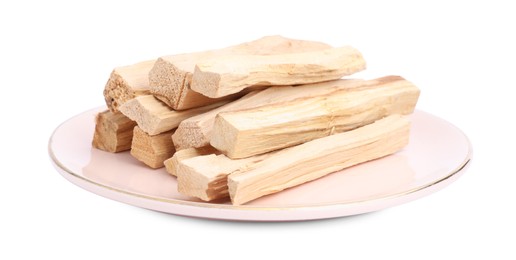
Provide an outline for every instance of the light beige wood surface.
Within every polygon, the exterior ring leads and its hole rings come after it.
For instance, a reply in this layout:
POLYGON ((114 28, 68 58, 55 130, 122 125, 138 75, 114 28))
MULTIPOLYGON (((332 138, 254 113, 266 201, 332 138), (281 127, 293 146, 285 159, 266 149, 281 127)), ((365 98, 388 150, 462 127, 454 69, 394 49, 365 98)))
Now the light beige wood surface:
POLYGON ((409 120, 398 115, 393 115, 368 125, 346 132, 329 136, 311 141, 291 148, 285 149, 255 164, 249 169, 238 170, 230 174, 227 179, 229 192, 233 205, 240 205, 260 197, 287 189, 324 176, 330 173, 361 163, 376 159, 397 152, 409 143, 409 120))
POLYGON ((237 100, 215 109, 187 119, 181 122, 173 136, 173 140, 177 150, 195 147, 201 147, 209 145, 215 120, 216 115, 223 112, 237 111, 290 101, 297 99, 311 97, 315 95, 324 95, 340 89, 349 89, 378 84, 375 80, 371 81, 344 79, 339 80, 298 86, 291 86, 271 87, 261 91, 254 91, 237 100))
POLYGON ((130 149, 133 135, 133 129, 136 123, 120 113, 115 113, 107 110, 97 114, 95 121, 95 127, 92 145, 95 148, 114 153, 128 150, 130 149))
POLYGON ((349 46, 332 48, 307 52, 270 55, 227 55, 203 61, 197 63, 191 80, 191 89, 211 98, 218 98, 239 92, 249 87, 259 86, 286 85, 294 85, 307 84, 339 79, 365 69, 365 61, 359 51, 349 46))
POLYGON ((207 201, 212 201, 218 199, 224 198, 229 196, 227 185, 227 175, 240 169, 246 169, 268 157, 273 156, 274 152, 247 158, 234 160, 230 159, 224 155, 218 152, 215 153, 197 156, 182 160, 177 165, 176 170, 178 186, 178 191, 182 194, 198 198, 207 201))
POLYGON ((204 155, 220 153, 214 148, 210 146, 205 146, 207 147, 193 148, 192 148, 176 151, 172 157, 164 161, 165 168, 167 172, 174 176, 177 176, 178 168, 180 162, 186 159, 204 155))
POLYGON ((173 110, 165 104, 157 99, 152 95, 143 95, 132 99, 126 102, 122 105, 119 108, 122 113, 137 123, 140 129, 150 135, 156 135, 177 128, 180 122, 188 118, 214 109, 226 103, 224 100, 217 103, 202 107, 179 111, 173 110))
POLYGON ((233 159, 243 158, 303 143, 311 140, 357 128, 391 114, 409 114, 413 112, 419 96, 419 89, 410 82, 400 77, 391 76, 377 79, 375 85, 368 85, 361 88, 344 89, 321 95, 297 99, 291 101, 238 111, 220 113, 216 116, 210 143, 214 147, 233 159))
MULTIPOLYGON (((221 100, 207 97, 191 90, 191 83, 192 75, 195 69, 195 65, 203 60, 210 59, 232 54, 246 54, 267 55, 283 53, 292 53, 319 50, 330 48, 331 46, 318 42, 291 39, 280 36, 267 36, 256 40, 221 49, 199 52, 183 54, 164 56, 159 58, 149 73, 149 77, 151 93, 171 107, 177 110, 181 110, 215 103, 221 100)), ((239 93, 232 96, 225 97, 222 99, 232 99, 237 98, 239 93)))
POLYGON ((127 101, 137 96, 149 94, 150 90, 148 74, 154 64, 155 60, 150 60, 131 65, 118 67, 113 70, 107 82, 103 92, 106 104, 110 110, 114 112, 118 111, 118 107, 127 101))
POLYGON ((171 137, 173 130, 163 133, 157 135, 151 136, 146 133, 137 126, 135 126, 133 132, 133 137, 130 154, 135 158, 152 168, 159 168, 164 167, 164 161, 169 158, 173 156, 175 149, 171 137))

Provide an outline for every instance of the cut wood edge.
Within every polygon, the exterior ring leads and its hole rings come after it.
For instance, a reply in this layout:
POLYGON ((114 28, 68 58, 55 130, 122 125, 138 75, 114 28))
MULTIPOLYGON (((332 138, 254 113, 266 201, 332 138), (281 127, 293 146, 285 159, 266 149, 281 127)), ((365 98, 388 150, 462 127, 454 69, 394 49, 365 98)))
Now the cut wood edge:
POLYGON ((135 98, 136 96, 150 94, 150 89, 148 75, 149 72, 154 65, 154 60, 140 62, 132 65, 118 67, 113 70, 106 84, 103 92, 106 104, 110 111, 114 112, 118 112, 118 107, 131 99, 135 98))
POLYGON ((274 152, 258 156, 237 160, 233 160, 218 152, 213 154, 209 154, 188 158, 179 162, 177 169, 178 192, 185 195, 195 197, 205 201, 211 201, 228 197, 229 195, 227 187, 227 176, 235 171, 246 169, 270 156, 274 156, 274 152))
POLYGON ((137 126, 135 126, 133 132, 133 139, 130 153, 133 157, 142 162, 148 166, 155 169, 164 167, 164 161, 169 158, 172 157, 175 151, 172 141, 171 137, 173 130, 157 135, 151 136, 146 133, 137 126))
POLYGON ((211 154, 219 153, 216 149, 210 146, 205 146, 207 147, 193 148, 185 149, 176 151, 172 157, 164 161, 164 164, 166 168, 166 171, 172 175, 173 176, 177 176, 178 168, 180 162, 187 159, 199 156, 211 154))
POLYGON ((92 147, 108 152, 115 153, 125 151, 131 148, 133 133, 133 129, 136 123, 120 113, 114 113, 108 110, 106 110, 97 114, 95 118, 95 128, 92 143, 92 147))
POLYGON ((257 90, 249 93, 237 100, 230 102, 219 107, 201 114, 189 118, 182 121, 179 125, 176 131, 172 137, 177 150, 180 150, 190 148, 197 148, 210 145, 211 134, 216 115, 221 112, 229 111, 233 111, 239 107, 245 106, 251 104, 251 98, 261 92, 257 90))

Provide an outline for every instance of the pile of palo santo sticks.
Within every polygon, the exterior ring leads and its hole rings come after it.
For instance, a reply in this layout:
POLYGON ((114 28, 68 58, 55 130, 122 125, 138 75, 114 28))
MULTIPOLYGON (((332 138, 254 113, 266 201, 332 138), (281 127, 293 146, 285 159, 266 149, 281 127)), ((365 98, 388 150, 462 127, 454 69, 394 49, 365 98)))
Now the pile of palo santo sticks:
POLYGON ((180 193, 209 201, 230 196, 232 204, 237 205, 319 178, 335 171, 397 152, 408 143, 410 126, 407 116, 413 112, 419 96, 419 89, 410 82, 398 76, 390 76, 369 80, 341 78, 365 69, 365 62, 360 52, 349 46, 335 48, 319 42, 290 39, 279 36, 268 36, 257 40, 221 49, 168 56, 114 69, 105 87, 104 94, 108 110, 97 114, 93 146, 109 152, 129 151, 135 158, 152 168, 165 167, 170 174, 176 176, 180 193))

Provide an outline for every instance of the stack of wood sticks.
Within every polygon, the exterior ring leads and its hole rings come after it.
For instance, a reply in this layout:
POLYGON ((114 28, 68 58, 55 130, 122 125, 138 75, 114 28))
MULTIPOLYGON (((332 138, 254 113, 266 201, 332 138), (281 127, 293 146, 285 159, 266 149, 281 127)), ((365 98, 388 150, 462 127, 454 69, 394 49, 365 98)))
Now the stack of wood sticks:
POLYGON ((365 59, 358 50, 350 46, 333 47, 325 43, 287 38, 280 36, 268 36, 250 42, 215 50, 166 56, 156 59, 114 69, 104 89, 104 96, 108 109, 97 115, 93 146, 108 152, 121 152, 130 150, 131 155, 151 168, 165 168, 172 176, 176 176, 180 193, 209 201, 229 197, 234 205, 240 205, 260 197, 317 179, 336 171, 395 153, 408 144, 410 124, 407 116, 414 112, 420 91, 415 85, 399 76, 387 76, 371 80, 343 78, 366 69, 365 59))

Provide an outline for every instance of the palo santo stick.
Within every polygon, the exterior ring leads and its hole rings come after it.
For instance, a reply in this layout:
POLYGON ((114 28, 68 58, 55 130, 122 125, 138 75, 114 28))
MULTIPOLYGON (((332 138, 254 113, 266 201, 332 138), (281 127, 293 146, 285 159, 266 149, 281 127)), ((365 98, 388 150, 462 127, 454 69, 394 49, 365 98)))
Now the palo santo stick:
POLYGON ((241 170, 228 175, 228 186, 231 200, 234 205, 239 205, 263 196, 277 192, 324 176, 328 174, 354 165, 382 157, 396 152, 404 147, 409 142, 409 120, 398 115, 393 115, 357 129, 350 131, 314 140, 279 152, 275 155, 255 164, 251 170, 241 170))
POLYGON ((104 90, 104 95, 106 103, 109 109, 114 112, 118 111, 118 107, 127 101, 139 95, 145 95, 150 93, 148 74, 150 70, 153 67, 155 60, 150 60, 127 66, 118 67, 113 70, 107 83, 104 90))
POLYGON ((205 146, 207 147, 193 148, 176 151, 172 157, 164 161, 164 163, 167 172, 174 176, 177 176, 178 168, 180 162, 187 159, 199 156, 211 154, 219 153, 217 150, 210 146, 205 146))
POLYGON ((171 136, 174 130, 157 135, 151 136, 146 133, 137 126, 135 126, 133 132, 133 139, 131 149, 131 155, 140 161, 152 168, 160 168, 164 166, 164 161, 169 158, 174 154, 175 150, 172 141, 171 136))
POLYGON ((294 87, 290 86, 271 87, 261 91, 254 91, 239 99, 218 108, 196 116, 187 119, 181 122, 172 138, 177 150, 180 150, 195 147, 201 147, 209 145, 215 120, 216 115, 222 112, 229 112, 259 107, 261 106, 290 101, 301 98, 305 98, 317 95, 324 95, 339 90, 378 85, 383 79, 366 81, 362 80, 345 80, 343 79, 334 81, 304 85, 294 87))
POLYGON ((353 129, 373 122, 383 117, 393 114, 409 114, 413 112, 419 96, 419 89, 411 83, 400 77, 392 76, 379 79, 378 85, 361 88, 337 90, 328 94, 314 96, 282 103, 274 104, 251 109, 231 112, 224 112, 217 115, 210 144, 232 159, 243 158, 295 145, 333 134, 353 129))
MULTIPOLYGON (((199 198, 205 201, 211 201, 221 198, 228 197, 227 176, 231 173, 241 169, 246 169, 259 162, 275 154, 274 152, 242 159, 232 160, 222 154, 210 154, 193 157, 182 160, 177 164, 176 170, 178 186, 178 192, 185 195, 199 198)), ((186 148, 186 151, 191 150, 186 148)))
POLYGON ((95 129, 92 144, 95 148, 114 153, 124 151, 130 149, 133 135, 133 128, 135 127, 136 123, 120 113, 114 113, 108 110, 96 114, 95 123, 95 129))
POLYGON ((239 92, 246 88, 255 86, 290 85, 297 85, 321 82, 338 79, 365 69, 365 61, 359 51, 349 46, 327 49, 309 52, 273 55, 229 55, 198 63, 192 76, 191 89, 211 98, 218 98, 239 92))
POLYGON ((180 122, 188 118, 205 112, 218 107, 226 103, 225 101, 224 101, 206 106, 182 111, 175 111, 162 102, 158 100, 152 95, 143 95, 145 96, 140 96, 126 102, 122 105, 119 108, 121 112, 132 120, 136 121, 140 129, 151 135, 156 135, 177 128, 180 122))
MULTIPOLYGON (((332 47, 326 44, 312 41, 296 40, 278 36, 267 36, 257 40, 217 50, 183 54, 166 56, 159 58, 149 73, 149 76, 151 93, 171 107, 177 110, 182 110, 206 105, 215 103, 221 100, 207 97, 191 90, 190 85, 196 63, 206 59, 211 59, 232 54, 246 54, 267 55, 285 53, 294 53, 326 49, 332 47)), ((233 99, 238 96, 230 96, 223 99, 233 99)))

